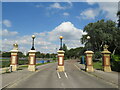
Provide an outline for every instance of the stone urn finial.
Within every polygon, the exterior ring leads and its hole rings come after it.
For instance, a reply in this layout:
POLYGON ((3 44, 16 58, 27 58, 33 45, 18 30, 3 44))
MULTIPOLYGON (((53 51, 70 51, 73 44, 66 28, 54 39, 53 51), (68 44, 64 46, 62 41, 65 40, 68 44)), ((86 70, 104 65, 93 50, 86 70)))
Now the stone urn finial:
POLYGON ((16 43, 14 44, 13 45, 13 50, 18 50, 18 44, 16 43))
POLYGON ((109 46, 105 44, 103 47, 104 49, 104 51, 108 51, 108 48, 109 46))

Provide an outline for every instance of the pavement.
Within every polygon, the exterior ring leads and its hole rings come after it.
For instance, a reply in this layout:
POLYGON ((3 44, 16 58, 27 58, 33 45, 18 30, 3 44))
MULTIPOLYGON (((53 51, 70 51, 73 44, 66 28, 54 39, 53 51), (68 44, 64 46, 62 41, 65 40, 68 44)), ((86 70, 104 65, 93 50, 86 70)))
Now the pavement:
POLYGON ((84 69, 85 68, 84 65, 79 64, 77 61, 73 60, 68 60, 70 61, 65 61, 65 72, 57 72, 56 67, 57 67, 57 63, 51 63, 43 65, 36 67, 39 69, 35 72, 31 72, 26 69, 21 70, 10 73, 2 74, 1 73, 2 77, 2 88, 118 88, 118 73, 116 72, 111 72, 109 73, 98 70, 94 70, 96 71, 92 73, 85 72, 84 69))
MULTIPOLYGON (((119 77, 120 73, 114 71, 110 72, 105 72, 101 70, 99 70, 93 69, 96 71, 92 72, 85 72, 92 75, 96 77, 104 80, 108 82, 116 85, 116 86, 119 86, 120 85, 118 82, 119 77), (119 85, 118 85, 118 84, 119 84, 119 85)), ((86 65, 77 63, 77 66, 79 66, 81 70, 85 71, 85 66, 86 65)))

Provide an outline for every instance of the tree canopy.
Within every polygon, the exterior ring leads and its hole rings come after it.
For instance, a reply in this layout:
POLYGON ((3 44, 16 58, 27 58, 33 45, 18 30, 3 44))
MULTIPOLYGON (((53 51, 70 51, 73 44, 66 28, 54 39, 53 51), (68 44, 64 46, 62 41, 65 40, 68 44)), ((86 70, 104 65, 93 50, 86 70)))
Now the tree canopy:
POLYGON ((114 54, 116 49, 118 51, 120 48, 120 39, 119 41, 120 35, 120 30, 117 28, 116 23, 110 20, 106 21, 103 19, 101 20, 100 20, 94 23, 90 23, 84 27, 84 32, 87 32, 87 35, 83 35, 81 39, 81 41, 86 47, 88 43, 90 43, 91 45, 91 49, 96 52, 97 51, 101 51, 104 44, 110 45, 109 46, 110 51, 114 52, 114 54), (91 37, 89 41, 89 42, 88 41, 86 37, 89 36, 91 37))

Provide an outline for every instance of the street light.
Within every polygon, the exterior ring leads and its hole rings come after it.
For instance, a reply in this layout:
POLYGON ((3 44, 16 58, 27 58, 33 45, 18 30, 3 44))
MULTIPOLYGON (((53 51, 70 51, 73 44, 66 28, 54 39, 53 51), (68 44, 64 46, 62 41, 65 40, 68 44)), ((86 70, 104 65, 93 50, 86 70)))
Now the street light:
POLYGON ((34 45, 34 43, 35 35, 32 35, 32 39, 33 39, 32 43, 32 47, 31 50, 35 50, 34 45))
POLYGON ((89 41, 91 37, 89 36, 87 36, 88 44, 88 50, 90 50, 90 45, 89 44, 90 42, 89 41))
POLYGON ((90 38, 90 36, 87 36, 87 40, 91 39, 90 38))
POLYGON ((58 37, 60 38, 60 49, 58 50, 62 50, 62 42, 63 36, 58 37))

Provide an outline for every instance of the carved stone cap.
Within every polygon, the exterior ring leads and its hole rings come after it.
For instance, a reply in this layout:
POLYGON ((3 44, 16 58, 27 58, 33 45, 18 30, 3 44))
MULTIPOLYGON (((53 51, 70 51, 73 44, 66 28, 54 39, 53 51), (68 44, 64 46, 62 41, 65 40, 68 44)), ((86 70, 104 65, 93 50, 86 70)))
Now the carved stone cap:
POLYGON ((105 54, 110 54, 112 52, 108 51, 103 51, 100 53, 105 54))
POLYGON ((85 51, 86 54, 93 54, 95 52, 91 51, 85 51))
POLYGON ((105 44, 103 47, 104 51, 100 52, 104 54, 104 53, 108 54, 106 53, 110 54, 112 52, 108 51, 108 48, 109 46, 105 44))
POLYGON ((57 53, 62 54, 66 51, 60 50, 58 51, 57 52, 57 53))
POLYGON ((20 51, 18 50, 11 50, 11 52, 15 52, 15 53, 20 51))
POLYGON ((34 53, 37 51, 35 50, 31 50, 27 52, 31 53, 33 52, 34 53))

